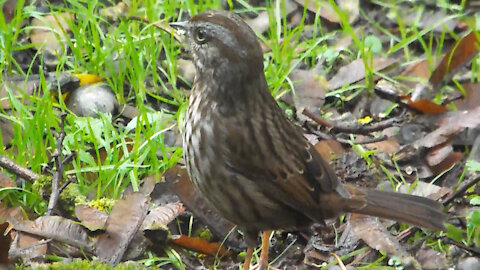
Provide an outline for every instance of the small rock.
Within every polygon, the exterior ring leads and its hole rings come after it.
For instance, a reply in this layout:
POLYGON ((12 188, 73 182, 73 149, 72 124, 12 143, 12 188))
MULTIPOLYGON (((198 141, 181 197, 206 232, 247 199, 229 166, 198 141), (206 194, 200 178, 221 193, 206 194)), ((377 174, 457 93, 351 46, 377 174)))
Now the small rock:
POLYGON ((109 113, 113 115, 117 114, 118 112, 119 105, 115 95, 109 86, 101 83, 99 84, 95 84, 83 86, 76 89, 71 92, 67 97, 65 101, 66 106, 74 113, 78 116, 86 116, 97 117, 99 113, 109 113))
POLYGON ((480 259, 475 257, 468 257, 464 259, 463 259, 457 264, 456 269, 459 270, 480 270, 480 259))

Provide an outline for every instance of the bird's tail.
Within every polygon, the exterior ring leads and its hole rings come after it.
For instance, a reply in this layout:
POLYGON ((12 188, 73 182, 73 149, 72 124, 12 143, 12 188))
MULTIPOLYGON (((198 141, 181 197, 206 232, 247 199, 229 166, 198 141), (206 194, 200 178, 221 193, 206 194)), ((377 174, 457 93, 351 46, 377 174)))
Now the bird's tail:
POLYGON ((347 199, 346 207, 346 211, 362 214, 375 216, 394 220, 418 226, 435 230, 445 230, 444 222, 446 221, 447 215, 442 211, 443 207, 439 202, 424 197, 400 193, 377 190, 356 190, 352 195, 352 199, 347 199), (354 207, 359 205, 358 199, 364 202, 362 207, 354 207), (349 208, 349 205, 354 206, 349 208))

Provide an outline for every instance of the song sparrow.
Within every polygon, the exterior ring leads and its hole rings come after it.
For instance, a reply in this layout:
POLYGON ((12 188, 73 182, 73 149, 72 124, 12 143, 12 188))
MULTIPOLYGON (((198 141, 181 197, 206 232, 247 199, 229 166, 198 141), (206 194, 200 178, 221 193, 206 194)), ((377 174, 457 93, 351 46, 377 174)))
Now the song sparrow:
MULTIPOLYGON (((313 222, 322 222, 327 218, 335 217, 343 212, 352 212, 388 218, 432 229, 443 229, 444 214, 439 203, 423 197, 376 190, 365 190, 344 186, 338 179, 331 168, 304 137, 301 129, 290 122, 270 94, 263 70, 263 54, 254 32, 239 16, 223 11, 209 11, 197 15, 186 22, 172 23, 173 27, 184 30, 196 66, 196 76, 191 94, 184 125, 184 157, 189 174, 194 185, 220 214, 236 224, 243 230, 248 248, 244 269, 248 269, 253 249, 257 242, 259 232, 278 229, 289 230, 306 227, 313 222)), ((264 239, 259 268, 266 269, 268 265, 268 239, 264 239)))

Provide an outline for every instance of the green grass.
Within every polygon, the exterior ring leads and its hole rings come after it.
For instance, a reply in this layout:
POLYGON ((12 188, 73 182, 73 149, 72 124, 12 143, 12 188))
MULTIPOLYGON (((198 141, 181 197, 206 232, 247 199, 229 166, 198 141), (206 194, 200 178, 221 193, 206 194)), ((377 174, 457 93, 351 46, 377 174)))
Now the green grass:
MULTIPOLYGON (((69 7, 52 7, 49 13, 58 16, 63 12, 77 13, 76 20, 67 22, 71 33, 65 40, 65 46, 71 53, 58 56, 58 63, 51 72, 59 72, 94 74, 105 78, 105 83, 113 89, 121 103, 130 103, 138 108, 138 117, 124 128, 107 115, 98 119, 77 117, 71 114, 67 115, 65 130, 67 135, 63 147, 63 154, 77 153, 71 164, 65 168, 65 176, 75 176, 78 180, 70 186, 83 201, 87 197, 98 200, 102 198, 118 199, 129 184, 136 190, 141 179, 146 175, 159 174, 179 161, 183 151, 179 148, 165 146, 164 141, 164 132, 171 129, 179 129, 185 113, 187 97, 179 85, 176 61, 181 50, 179 44, 168 34, 149 24, 118 17, 119 22, 113 22, 100 15, 100 10, 105 7, 100 1, 68 1, 69 7), (169 105, 171 109, 154 110, 147 101, 151 97, 169 105)), ((395 33, 369 18, 362 9, 359 16, 389 39, 389 46, 378 49, 375 45, 378 39, 374 34, 357 32, 348 20, 348 15, 337 9, 341 27, 331 33, 322 27, 322 19, 315 18, 313 24, 307 23, 304 9, 299 25, 288 28, 288 21, 282 1, 268 2, 267 7, 253 7, 240 0, 235 6, 231 0, 226 3, 234 11, 267 12, 271 27, 263 36, 259 36, 272 50, 265 54, 265 70, 268 83, 273 95, 278 98, 293 90, 293 84, 288 77, 289 73, 299 65, 315 66, 319 60, 327 60, 327 65, 320 76, 332 76, 336 66, 345 64, 357 59, 362 59, 366 70, 366 81, 325 94, 335 99, 334 103, 326 105, 340 107, 365 91, 372 93, 374 75, 379 75, 401 86, 400 78, 373 71, 372 62, 377 55, 402 59, 403 63, 410 63, 419 57, 419 53, 412 50, 412 43, 418 43, 433 70, 433 60, 441 55, 446 35, 453 35, 445 30, 439 36, 433 34, 433 29, 448 19, 461 16, 460 6, 443 4, 454 14, 427 27, 421 29, 414 25, 408 25, 394 1, 387 4, 379 1, 390 13, 399 25, 399 33, 395 33), (351 36, 354 43, 343 51, 337 51, 333 45, 338 37, 351 36), (316 29, 310 39, 300 39, 302 32, 309 27, 316 29)), ((12 122, 13 132, 12 149, 1 147, 0 153, 37 173, 48 175, 41 170, 46 166, 50 166, 51 156, 56 146, 56 140, 49 129, 59 130, 59 112, 68 110, 63 101, 58 86, 46 84, 41 53, 36 53, 25 72, 11 55, 17 52, 35 47, 24 39, 33 28, 27 24, 30 17, 41 18, 48 14, 37 11, 31 6, 23 7, 24 1, 18 1, 16 15, 10 23, 6 23, 2 12, 0 15, 0 83, 9 75, 28 76, 33 74, 40 62, 40 85, 37 95, 6 96, 12 110, 0 110, 0 116, 12 122)), ((146 17, 149 21, 164 24, 188 14, 193 15, 205 10, 221 8, 221 0, 179 1, 149 1, 131 1, 126 16, 146 17)), ((42 215, 46 210, 46 200, 38 191, 38 185, 22 180, 18 189, 0 189, 0 199, 7 205, 20 205, 42 215)), ((150 261, 168 261, 182 269, 181 259, 170 250, 167 258, 154 258, 150 261)), ((393 182, 403 182, 384 170, 385 176, 393 182)), ((478 70, 478 56, 474 62, 473 69, 478 70)), ((367 153, 364 158, 368 161, 373 153, 367 153)), ((56 34, 58 38, 66 35, 63 31, 56 34)), ((423 12, 419 3, 418 19, 423 12)), ((478 80, 478 76, 472 71, 472 78, 478 80)), ((469 230, 472 235, 479 231, 469 230)))

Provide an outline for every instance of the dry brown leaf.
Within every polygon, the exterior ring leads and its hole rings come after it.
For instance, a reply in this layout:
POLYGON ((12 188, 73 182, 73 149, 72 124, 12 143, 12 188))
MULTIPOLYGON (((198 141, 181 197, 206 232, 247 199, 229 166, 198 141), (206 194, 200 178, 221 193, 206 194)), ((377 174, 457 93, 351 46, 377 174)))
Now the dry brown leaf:
POLYGON ((313 69, 309 70, 300 70, 298 69, 291 72, 289 76, 293 84, 294 88, 294 100, 296 109, 299 114, 305 109, 307 109, 311 112, 316 112, 320 110, 324 103, 325 99, 325 90, 322 83, 318 81, 320 78, 313 69))
POLYGON ((442 82, 451 78, 456 71, 470 61, 478 52, 478 47, 480 43, 480 35, 477 31, 473 31, 458 41, 443 58, 439 65, 434 71, 431 76, 429 80, 430 84, 436 89, 440 86, 442 82))
MULTIPOLYGON (((331 22, 335 23, 339 23, 340 19, 338 15, 328 0, 319 0, 315 1, 301 0, 294 0, 300 5, 306 7, 309 11, 314 13, 331 22)), ((338 1, 338 5, 340 10, 347 13, 348 21, 350 23, 354 22, 358 18, 359 12, 359 0, 344 0, 342 1, 338 1)))
POLYGON ((42 237, 26 233, 17 232, 15 239, 10 249, 9 256, 12 261, 20 260, 24 263, 28 263, 32 261, 38 262, 46 260, 44 257, 47 253, 48 245, 43 236, 42 237))
POLYGON ((354 233, 366 243, 371 247, 382 252, 386 253, 390 256, 395 256, 404 259, 410 260, 414 260, 409 254, 404 247, 400 244, 396 238, 392 236, 390 232, 381 224, 378 218, 370 216, 358 214, 351 214, 350 225, 354 233))
POLYGON ((163 228, 176 218, 180 214, 185 210, 183 204, 179 202, 175 202, 159 206, 151 210, 145 219, 142 226, 142 230, 154 230, 158 228, 163 228))
POLYGON ((212 256, 217 256, 221 257, 228 254, 228 250, 224 246, 219 243, 212 243, 208 242, 201 238, 197 237, 190 237, 183 235, 175 235, 170 238, 170 242, 182 247, 205 254, 212 256))
MULTIPOLYGON (((261 34, 265 32, 265 31, 269 29, 270 25, 268 13, 265 11, 261 11, 255 18, 251 19, 245 19, 245 22, 257 33, 261 34)), ((283 9, 287 17, 293 12, 297 10, 296 4, 292 2, 294 1, 288 0, 286 1, 282 1, 282 5, 284 5, 283 9)))
POLYGON ((33 221, 25 220, 14 224, 14 228, 19 231, 51 239, 77 247, 84 248, 87 252, 90 248, 92 243, 91 243, 85 230, 81 225, 71 220, 58 216, 42 216, 33 221))
POLYGON ((6 23, 8 24, 13 18, 15 16, 15 12, 18 0, 6 0, 2 5, 2 10, 5 22, 6 23))
MULTIPOLYGON (((22 211, 22 208, 18 206, 7 208, 0 202, 0 221, 5 222, 3 221, 7 221, 11 223, 15 226, 18 222, 25 220, 26 218, 24 215, 24 211, 22 211)), ((28 218, 33 218, 36 217, 32 214, 27 212, 28 218)))
POLYGON ((462 111, 452 112, 446 114, 444 118, 440 121, 439 126, 437 129, 416 141, 412 144, 417 148, 424 147, 431 148, 437 145, 444 143, 451 138, 454 134, 458 133, 466 128, 476 128, 480 123, 480 107, 476 107, 475 109, 462 111))
POLYGON ((106 222, 108 218, 108 214, 93 207, 86 205, 75 205, 75 214, 77 218, 81 221, 82 225, 91 231, 103 230, 106 222))
POLYGON ((31 42, 35 45, 38 50, 44 48, 50 52, 54 55, 63 53, 62 46, 66 39, 65 34, 71 31, 69 27, 69 21, 74 21, 74 14, 66 12, 58 14, 50 14, 40 18, 34 18, 31 23, 33 29, 30 34, 30 38, 31 42))
POLYGON ((316 145, 315 143, 315 148, 319 153, 322 157, 324 159, 329 161, 333 158, 338 157, 342 155, 346 152, 342 145, 336 140, 332 139, 328 139, 330 140, 325 140, 319 141, 316 145))
MULTIPOLYGON (((398 188, 398 192, 419 196, 427 197, 433 200, 438 200, 453 191, 449 187, 441 187, 435 184, 431 183, 427 183, 422 181, 419 181, 414 184, 410 184, 400 185, 398 188)), ((391 182, 386 182, 385 185, 391 185, 391 182)))
MULTIPOLYGON (((345 66, 340 68, 336 75, 334 75, 328 83, 329 87, 329 90, 334 90, 343 86, 357 82, 365 78, 365 67, 364 63, 362 59, 358 59, 345 66)), ((384 69, 396 63, 396 60, 388 58, 375 58, 373 61, 373 71, 379 71, 384 69)))
POLYGON ((469 110, 479 106, 480 102, 480 83, 475 83, 467 82, 462 85, 465 91, 466 91, 466 95, 463 99, 457 100, 454 103, 456 107, 459 111, 464 110, 469 110))
POLYGON ((0 223, 0 268, 1 268, 5 265, 9 265, 9 251, 12 240, 11 230, 12 226, 9 222, 2 222, 4 223, 0 223))
POLYGON ((423 269, 427 270, 432 269, 430 270, 439 269, 447 269, 447 260, 445 252, 440 252, 428 247, 423 246, 420 250, 418 250, 415 256, 421 264, 422 268, 423 269))
POLYGON ((386 140, 385 140, 373 143, 365 144, 366 149, 373 149, 390 154, 393 154, 399 150, 400 146, 396 137, 390 137, 386 140))
POLYGON ((243 240, 239 240, 236 233, 231 233, 232 228, 236 226, 220 216, 210 208, 206 201, 196 193, 188 176, 186 169, 178 165, 168 169, 165 173, 165 178, 170 190, 178 196, 183 203, 194 215, 197 218, 204 224, 206 224, 209 228, 218 238, 223 239, 228 235, 227 241, 229 245, 238 247, 243 244, 243 240))
POLYGON ((452 145, 447 143, 447 144, 438 145, 429 150, 425 157, 428 165, 433 166, 437 165, 450 155, 453 151, 453 147, 452 145))
POLYGON ((16 186, 12 179, 6 175, 4 173, 0 172, 0 188, 11 187, 12 187, 16 186))
POLYGON ((439 105, 427 99, 423 99, 423 98, 415 100, 412 100, 411 96, 407 95, 400 98, 403 101, 415 110, 425 114, 441 114, 446 112, 447 110, 445 106, 441 105, 439 105))
POLYGON ((142 193, 138 192, 134 192, 117 201, 112 210, 107 220, 105 227, 106 233, 100 236, 96 244, 96 255, 102 260, 112 265, 118 264, 121 260, 131 241, 141 227, 145 218, 148 208, 149 197, 142 193))

